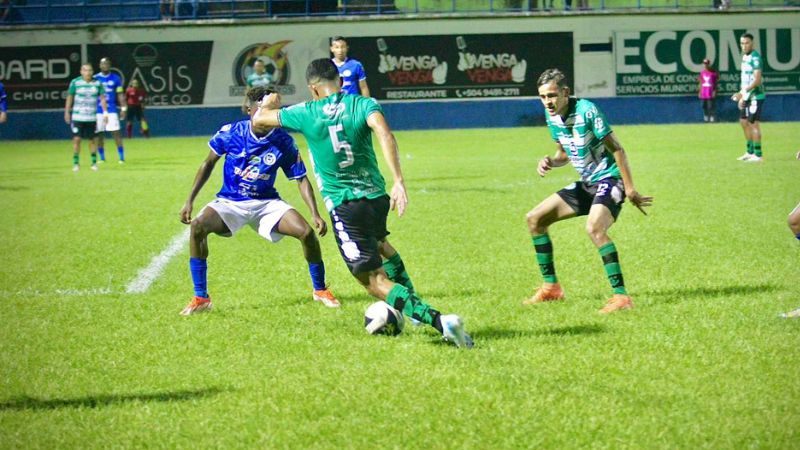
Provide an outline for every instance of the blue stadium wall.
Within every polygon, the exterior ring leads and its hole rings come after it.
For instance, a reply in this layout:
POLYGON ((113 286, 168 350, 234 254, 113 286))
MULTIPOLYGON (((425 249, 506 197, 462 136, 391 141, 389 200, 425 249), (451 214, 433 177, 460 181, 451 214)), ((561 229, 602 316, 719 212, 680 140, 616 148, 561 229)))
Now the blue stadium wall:
MULTIPOLYGON (((544 125, 544 110, 538 99, 530 98, 515 100, 456 101, 385 103, 383 108, 394 130, 538 126, 544 125)), ((649 124, 694 123, 702 121, 702 114, 699 101, 696 97, 614 97, 593 99, 604 112, 612 124, 649 124)), ((222 124, 244 118, 239 107, 184 107, 148 109, 146 114, 154 136, 204 136, 212 134, 222 124)), ((63 124, 63 111, 33 112, 16 112, 10 111, 8 123, 0 125, 0 137, 4 140, 35 139, 67 139, 70 135, 68 127, 63 124)), ((767 97, 762 121, 800 121, 800 94, 774 94, 767 97)), ((717 105, 721 122, 734 122, 738 120, 738 110, 735 103, 725 98, 720 98, 717 105)))

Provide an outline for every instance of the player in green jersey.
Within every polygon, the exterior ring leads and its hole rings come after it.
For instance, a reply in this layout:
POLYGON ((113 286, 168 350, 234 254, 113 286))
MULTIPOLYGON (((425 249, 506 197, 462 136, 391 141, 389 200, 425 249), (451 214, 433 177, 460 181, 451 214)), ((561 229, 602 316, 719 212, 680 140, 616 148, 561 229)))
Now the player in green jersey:
POLYGON ((417 295, 398 252, 387 240, 386 220, 390 209, 396 209, 400 217, 404 213, 408 200, 398 154, 397 143, 377 101, 372 98, 342 93, 338 70, 329 58, 313 60, 306 70, 306 78, 313 100, 280 109, 280 96, 274 93, 263 100, 260 111, 253 118, 253 130, 279 126, 302 133, 308 142, 311 161, 326 207, 329 211, 341 255, 353 275, 368 292, 413 319, 432 326, 447 340, 462 348, 472 348, 472 339, 465 333, 462 319, 454 314, 445 315, 433 308, 417 295), (393 185, 388 196, 372 144, 372 132, 376 134, 393 179, 393 185))
POLYGON ((102 112, 102 120, 106 123, 108 119, 108 112, 104 87, 100 81, 93 79, 93 66, 89 63, 84 63, 80 70, 81 76, 74 78, 70 83, 65 105, 64 120, 71 128, 73 135, 73 171, 79 171, 79 158, 81 138, 89 139, 89 148, 91 156, 91 169, 97 171, 96 132, 97 116, 96 112, 99 98, 102 112))
POLYGON ((652 197, 643 196, 636 191, 625 152, 599 109, 591 101, 569 97, 569 89, 564 75, 559 69, 548 69, 538 78, 538 92, 545 109, 548 128, 557 148, 554 157, 546 156, 538 163, 538 174, 543 176, 554 167, 560 167, 570 162, 580 175, 581 179, 548 197, 527 214, 526 218, 544 283, 531 298, 522 303, 528 305, 564 299, 564 294, 556 276, 553 260, 553 248, 548 232, 549 226, 559 221, 577 216, 587 215, 586 231, 600 253, 613 293, 601 313, 608 313, 633 307, 633 303, 626 291, 616 248, 607 232, 616 220, 626 196, 641 212, 652 203, 652 197))
POLYGON ((762 162, 762 156, 760 118, 763 111, 763 106, 765 98, 765 90, 763 85, 762 66, 762 60, 760 54, 754 48, 753 42, 754 36, 748 32, 740 37, 740 45, 742 53, 741 74, 741 90, 733 95, 732 99, 737 102, 740 112, 740 121, 746 140, 746 151, 738 160, 749 162, 762 162))
POLYGON ((242 109, 242 113, 249 115, 249 106, 248 95, 251 89, 258 86, 269 87, 273 81, 272 75, 266 72, 265 62, 258 58, 253 64, 253 72, 246 77, 246 87, 242 109))

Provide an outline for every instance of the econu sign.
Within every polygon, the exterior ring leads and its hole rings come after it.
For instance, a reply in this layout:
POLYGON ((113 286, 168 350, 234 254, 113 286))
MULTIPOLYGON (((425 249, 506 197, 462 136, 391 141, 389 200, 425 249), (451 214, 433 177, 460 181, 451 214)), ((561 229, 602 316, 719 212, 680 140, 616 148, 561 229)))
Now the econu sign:
POLYGON ((739 74, 742 56, 738 40, 742 34, 749 33, 754 36, 754 48, 762 55, 764 81, 768 92, 800 92, 800 28, 772 28, 764 29, 619 32, 615 33, 616 92, 618 96, 633 95, 696 95, 698 86, 697 77, 703 67, 702 60, 708 58, 720 73, 719 91, 723 94, 739 90, 739 74))

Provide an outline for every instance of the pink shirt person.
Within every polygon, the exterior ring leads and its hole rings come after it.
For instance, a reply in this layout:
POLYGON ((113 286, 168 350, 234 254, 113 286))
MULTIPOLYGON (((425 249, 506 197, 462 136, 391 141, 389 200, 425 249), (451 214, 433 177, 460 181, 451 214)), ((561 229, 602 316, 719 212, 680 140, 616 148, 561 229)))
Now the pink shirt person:
POLYGON ((711 99, 716 97, 716 88, 719 75, 716 71, 711 68, 710 60, 706 59, 703 61, 705 66, 700 73, 699 77, 700 89, 698 97, 701 99, 711 99))

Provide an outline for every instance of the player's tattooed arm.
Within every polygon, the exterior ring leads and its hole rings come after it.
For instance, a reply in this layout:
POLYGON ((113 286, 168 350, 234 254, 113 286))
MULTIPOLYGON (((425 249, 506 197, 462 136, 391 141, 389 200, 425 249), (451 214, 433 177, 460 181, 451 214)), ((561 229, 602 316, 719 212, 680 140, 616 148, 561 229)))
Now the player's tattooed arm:
POLYGON ((390 208, 398 211, 398 216, 402 216, 408 203, 407 191, 404 184, 404 180, 400 164, 399 154, 397 142, 383 114, 379 112, 374 112, 368 116, 367 121, 368 125, 376 135, 380 144, 384 158, 392 174, 393 180, 393 185, 390 191, 390 208))

